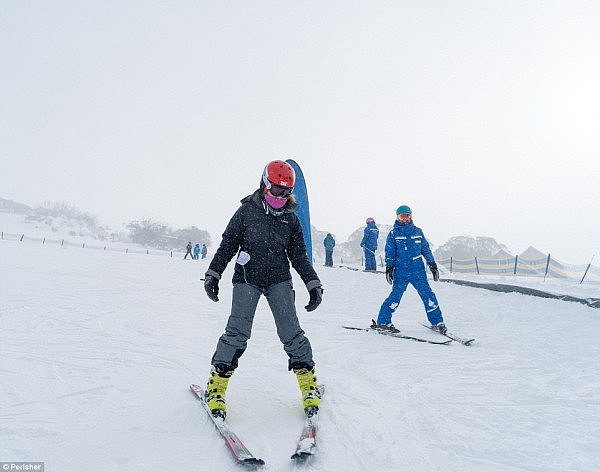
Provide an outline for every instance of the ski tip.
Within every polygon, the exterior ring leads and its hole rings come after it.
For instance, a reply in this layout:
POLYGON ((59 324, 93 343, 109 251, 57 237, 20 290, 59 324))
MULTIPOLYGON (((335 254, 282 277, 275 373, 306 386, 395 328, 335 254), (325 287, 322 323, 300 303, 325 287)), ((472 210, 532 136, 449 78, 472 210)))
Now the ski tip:
POLYGON ((250 469, 255 469, 264 466, 265 464, 264 460, 257 458, 253 457, 251 458, 247 458, 240 461, 241 464, 250 469))
POLYGON ((362 328, 350 326, 346 326, 342 325, 342 328, 352 330, 368 331, 371 329, 367 328, 362 328))
POLYGON ((297 462, 304 462, 306 461, 314 455, 313 453, 305 452, 296 452, 298 453, 294 453, 291 457, 291 459, 297 462))

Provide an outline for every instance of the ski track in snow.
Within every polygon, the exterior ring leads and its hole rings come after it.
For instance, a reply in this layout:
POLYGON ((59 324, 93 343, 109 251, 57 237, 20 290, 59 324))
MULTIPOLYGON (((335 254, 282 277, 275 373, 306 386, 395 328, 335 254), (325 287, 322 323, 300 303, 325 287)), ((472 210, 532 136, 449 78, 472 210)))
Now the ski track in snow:
MULTIPOLYGON (((574 303, 493 292, 448 284, 433 284, 450 331, 478 339, 473 347, 431 345, 380 336, 375 333, 343 330, 341 325, 367 326, 390 290, 383 275, 316 266, 325 288, 323 304, 312 314, 302 309, 309 297, 300 279, 293 275, 300 321, 313 346, 319 382, 327 385, 320 421, 318 455, 300 467, 289 461, 304 421, 296 378, 290 371, 265 299, 259 302, 251 341, 228 388, 229 423, 250 450, 268 463, 263 470, 358 471, 530 471, 534 472, 595 471, 600 461, 600 378, 598 371, 600 319, 596 310, 574 303)), ((238 470, 214 427, 187 386, 206 383, 213 349, 225 325, 231 302, 231 263, 221 282, 220 303, 213 303, 205 296, 201 280, 210 259, 197 261, 0 241, 0 460, 45 461, 47 470, 73 471, 140 470, 238 470)), ((442 337, 418 325, 427 320, 416 291, 409 287, 393 321, 406 334, 438 340, 442 337)), ((589 297, 599 297, 597 286, 589 286, 589 297)))

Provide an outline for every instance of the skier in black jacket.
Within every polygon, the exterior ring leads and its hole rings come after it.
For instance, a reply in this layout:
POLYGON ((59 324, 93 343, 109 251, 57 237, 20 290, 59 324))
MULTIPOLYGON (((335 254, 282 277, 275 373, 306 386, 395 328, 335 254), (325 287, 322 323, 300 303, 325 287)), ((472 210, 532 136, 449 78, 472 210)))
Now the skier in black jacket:
POLYGON ((289 263, 298 272, 310 294, 310 300, 305 309, 312 312, 321 302, 323 292, 321 282, 308 259, 303 234, 299 220, 295 213, 297 205, 292 194, 295 178, 294 170, 288 163, 278 160, 269 163, 264 170, 259 189, 249 196, 241 200, 242 205, 234 214, 223 234, 221 243, 213 258, 205 275, 205 289, 209 298, 218 302, 219 280, 228 263, 237 254, 233 280, 233 295, 231 313, 224 333, 219 340, 211 362, 212 366, 206 392, 206 401, 214 416, 225 417, 226 411, 225 393, 229 379, 238 365, 238 360, 245 350, 250 336, 254 316, 260 296, 265 295, 274 317, 278 335, 289 358, 288 368, 296 374, 302 395, 305 412, 310 416, 319 409, 320 395, 316 381, 311 345, 300 326, 294 304, 295 300, 289 263))
POLYGON ((194 259, 194 257, 192 253, 192 245, 189 241, 186 247, 186 253, 184 257, 184 259, 186 259, 188 254, 190 255, 191 259, 194 259))

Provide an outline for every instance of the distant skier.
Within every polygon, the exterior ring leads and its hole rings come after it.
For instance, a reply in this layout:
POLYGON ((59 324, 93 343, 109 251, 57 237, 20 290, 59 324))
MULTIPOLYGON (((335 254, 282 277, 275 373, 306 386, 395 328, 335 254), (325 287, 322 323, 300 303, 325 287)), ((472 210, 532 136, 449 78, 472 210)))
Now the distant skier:
POLYGON ((430 287, 422 259, 424 257, 432 273, 434 282, 439 280, 439 272, 428 242, 421 229, 415 226, 412 220, 412 211, 408 206, 402 205, 396 211, 397 217, 392 230, 387 237, 385 248, 386 262, 386 279, 392 286, 392 291, 386 300, 382 303, 376 324, 372 327, 395 332, 399 332, 391 322, 392 316, 399 305, 401 298, 409 283, 416 289, 424 304, 428 319, 434 329, 444 334, 447 331, 437 299, 430 287))
POLYGON ((360 244, 364 251, 365 266, 365 270, 370 270, 375 271, 377 268, 375 256, 375 252, 378 246, 377 243, 379 231, 373 218, 370 217, 366 219, 366 228, 365 226, 363 237, 360 244))
POLYGON ((203 244, 201 250, 202 259, 206 258, 207 253, 207 249, 206 244, 203 244))
POLYGON ((198 258, 199 260, 200 248, 199 244, 196 244, 193 249, 193 259, 197 260, 198 258))
POLYGON ((326 259, 325 260, 325 266, 333 267, 333 252, 335 245, 335 240, 331 234, 332 233, 327 233, 327 235, 324 239, 323 243, 325 248, 326 259))
POLYGON ((188 242, 186 248, 186 254, 184 255, 184 259, 186 259, 189 254, 192 260, 194 257, 192 253, 192 243, 190 242, 188 242))
MULTIPOLYGON (((261 295, 265 295, 274 317, 278 335, 289 358, 288 368, 296 374, 306 413, 310 416, 319 409, 320 397, 316 379, 311 345, 300 326, 295 307, 295 298, 289 266, 290 262, 305 284, 310 296, 306 311, 313 311, 321 303, 323 290, 319 279, 308 259, 300 222, 295 213, 297 206, 292 193, 295 182, 295 172, 288 163, 278 160, 269 163, 264 169, 258 190, 241 200, 241 205, 229 222, 220 245, 213 258, 206 273, 204 286, 209 298, 218 302, 219 281, 224 270, 233 256, 238 253, 233 276, 233 291, 231 313, 224 333, 219 340, 211 362, 212 366, 206 390, 206 401, 214 416, 226 417, 225 393, 230 378, 247 346, 257 305, 261 295)), ((266 383, 260 397, 267 398, 274 393, 266 383)))

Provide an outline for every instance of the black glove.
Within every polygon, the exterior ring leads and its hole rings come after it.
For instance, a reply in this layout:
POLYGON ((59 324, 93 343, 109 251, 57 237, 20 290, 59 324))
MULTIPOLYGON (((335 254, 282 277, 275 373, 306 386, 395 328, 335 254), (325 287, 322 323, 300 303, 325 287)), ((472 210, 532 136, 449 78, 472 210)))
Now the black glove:
POLYGON ((308 305, 305 306, 305 309, 310 312, 316 309, 322 301, 322 297, 323 289, 321 286, 317 286, 309 291, 310 298, 308 305))
POLYGON ((387 282, 391 285, 393 284, 393 277, 394 267, 388 266, 386 266, 386 278, 387 282))
POLYGON ((433 278, 434 281, 438 281, 439 279, 439 272, 437 266, 438 265, 434 263, 430 265, 429 265, 433 278))
POLYGON ((217 303, 219 301, 218 297, 219 289, 219 281, 216 277, 207 274, 205 277, 204 286, 206 292, 209 298, 217 303))

